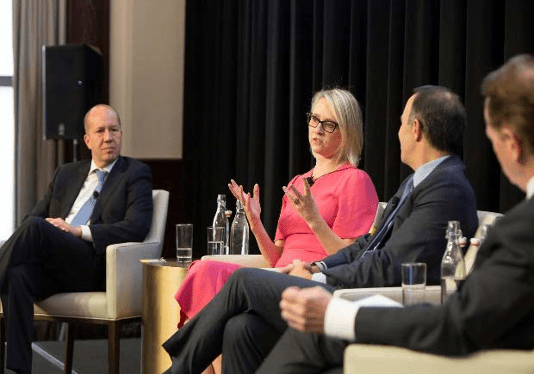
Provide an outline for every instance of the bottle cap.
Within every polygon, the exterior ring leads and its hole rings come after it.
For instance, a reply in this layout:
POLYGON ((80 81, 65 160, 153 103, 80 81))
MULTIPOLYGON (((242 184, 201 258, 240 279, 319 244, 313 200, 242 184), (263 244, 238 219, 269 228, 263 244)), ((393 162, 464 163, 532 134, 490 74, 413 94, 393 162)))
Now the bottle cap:
POLYGON ((480 239, 476 238, 471 238, 470 240, 470 244, 475 246, 479 246, 481 243, 480 239))
POLYGON ((232 216, 232 210, 227 210, 225 211, 225 215, 228 219, 229 218, 232 216))

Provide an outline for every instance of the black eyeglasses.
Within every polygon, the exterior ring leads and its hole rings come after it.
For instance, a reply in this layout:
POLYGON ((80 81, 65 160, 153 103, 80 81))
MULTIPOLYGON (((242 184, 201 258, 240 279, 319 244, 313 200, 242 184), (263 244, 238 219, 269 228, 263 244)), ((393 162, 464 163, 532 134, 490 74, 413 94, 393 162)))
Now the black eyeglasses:
POLYGON ((333 133, 339 125, 335 122, 327 120, 321 121, 318 117, 311 113, 307 113, 306 116, 307 114, 308 125, 313 128, 315 128, 320 124, 321 124, 323 129, 327 132, 329 133, 333 133))

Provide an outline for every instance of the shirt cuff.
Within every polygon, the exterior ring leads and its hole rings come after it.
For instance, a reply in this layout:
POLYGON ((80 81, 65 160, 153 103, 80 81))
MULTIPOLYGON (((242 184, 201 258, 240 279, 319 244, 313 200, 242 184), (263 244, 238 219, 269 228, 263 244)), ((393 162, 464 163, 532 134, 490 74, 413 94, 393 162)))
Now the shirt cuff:
POLYGON ((358 312, 361 307, 403 307, 403 305, 382 295, 374 295, 355 301, 351 301, 338 297, 333 297, 329 303, 325 314, 324 329, 326 335, 333 337, 351 341, 356 341, 355 322, 358 312))
POLYGON ((324 261, 315 261, 314 263, 313 261, 311 265, 314 265, 318 267, 320 271, 324 271, 323 270, 327 269, 327 267, 324 261))
POLYGON ((355 319, 359 308, 358 304, 339 297, 333 297, 328 304, 325 316, 324 330, 326 335, 332 337, 351 341, 355 341, 355 331, 354 327, 355 323, 355 319))
POLYGON ((91 231, 88 225, 81 225, 82 233, 82 239, 89 242, 93 242, 91 231))
POLYGON ((312 274, 312 276, 311 280, 314 281, 325 284, 327 283, 326 280, 326 275, 320 272, 318 273, 316 273, 312 274))

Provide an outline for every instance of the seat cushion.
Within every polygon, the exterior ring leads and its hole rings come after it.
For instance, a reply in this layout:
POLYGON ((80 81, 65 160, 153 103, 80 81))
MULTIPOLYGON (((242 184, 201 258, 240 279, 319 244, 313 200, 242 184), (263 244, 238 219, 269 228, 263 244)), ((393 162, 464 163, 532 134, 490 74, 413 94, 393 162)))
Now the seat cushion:
POLYGON ((108 313, 106 294, 105 292, 74 292, 72 293, 61 293, 52 296, 35 304, 34 313, 37 316, 45 316, 52 315, 56 317, 75 317, 89 319, 114 319, 108 313))

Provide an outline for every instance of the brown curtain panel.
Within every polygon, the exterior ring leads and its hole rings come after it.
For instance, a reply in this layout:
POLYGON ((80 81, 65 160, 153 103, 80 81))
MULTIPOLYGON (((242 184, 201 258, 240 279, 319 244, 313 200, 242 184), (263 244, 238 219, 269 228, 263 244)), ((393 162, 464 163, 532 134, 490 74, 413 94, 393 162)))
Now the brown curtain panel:
POLYGON ((43 45, 65 44, 66 30, 65 16, 66 10, 65 0, 13 0, 13 38, 14 60, 15 142, 15 223, 19 223, 25 214, 29 212, 44 193, 52 175, 56 164, 56 147, 53 141, 43 141, 43 121, 42 70, 41 51, 43 45))

